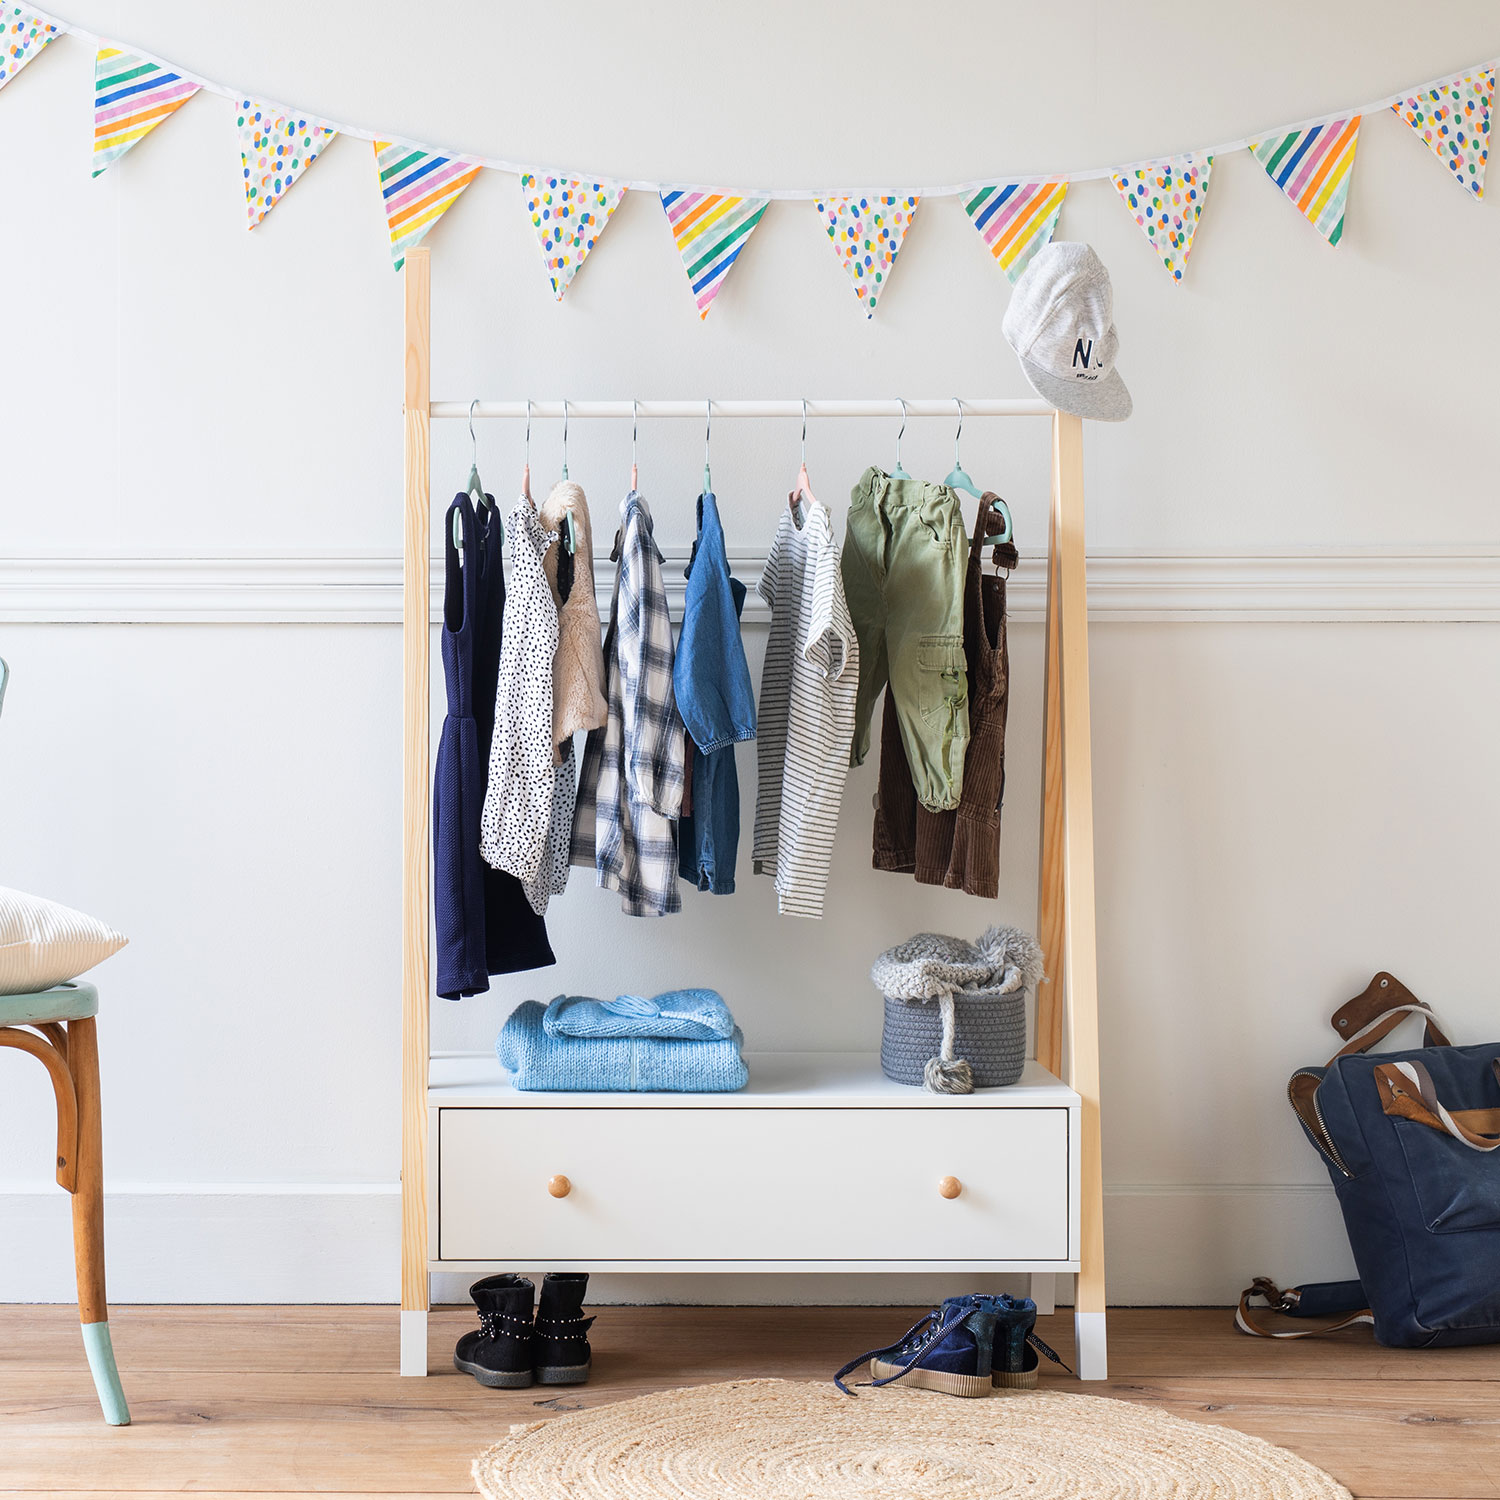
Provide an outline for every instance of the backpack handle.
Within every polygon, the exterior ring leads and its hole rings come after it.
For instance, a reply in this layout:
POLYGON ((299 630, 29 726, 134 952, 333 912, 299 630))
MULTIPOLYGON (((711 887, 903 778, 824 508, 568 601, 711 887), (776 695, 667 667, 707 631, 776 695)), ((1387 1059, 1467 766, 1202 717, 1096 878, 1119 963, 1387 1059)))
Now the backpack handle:
POLYGON ((1370 1050, 1383 1040, 1409 1015, 1421 1015, 1425 1024, 1425 1046, 1452 1046, 1432 1010, 1391 974, 1382 970, 1376 974, 1364 991, 1334 1012, 1330 1025, 1345 1043, 1330 1061, 1370 1050))
MULTIPOLYGON (((1500 1149, 1500 1109, 1488 1108, 1449 1111, 1440 1100, 1430 1073, 1420 1061, 1412 1060, 1380 1064, 1373 1071, 1384 1114, 1405 1118, 1447 1134, 1471 1150, 1486 1153, 1500 1149)), ((1500 1082, 1500 1058, 1491 1063, 1496 1076, 1500 1082)))

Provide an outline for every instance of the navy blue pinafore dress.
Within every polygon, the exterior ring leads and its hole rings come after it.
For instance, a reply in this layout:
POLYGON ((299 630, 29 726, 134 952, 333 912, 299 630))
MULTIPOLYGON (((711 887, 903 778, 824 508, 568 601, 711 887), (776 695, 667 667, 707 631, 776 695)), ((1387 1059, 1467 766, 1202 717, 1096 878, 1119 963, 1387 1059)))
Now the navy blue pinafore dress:
POLYGON ((520 882, 512 875, 489 868, 479 852, 480 827, 494 717, 504 599, 500 520, 492 503, 478 519, 468 493, 457 495, 444 520, 445 580, 441 644, 448 706, 438 748, 434 786, 434 893, 438 995, 451 1000, 489 990, 488 975, 545 967, 555 962, 542 918, 533 913, 520 882), (454 540, 455 516, 463 541, 463 562, 454 540))

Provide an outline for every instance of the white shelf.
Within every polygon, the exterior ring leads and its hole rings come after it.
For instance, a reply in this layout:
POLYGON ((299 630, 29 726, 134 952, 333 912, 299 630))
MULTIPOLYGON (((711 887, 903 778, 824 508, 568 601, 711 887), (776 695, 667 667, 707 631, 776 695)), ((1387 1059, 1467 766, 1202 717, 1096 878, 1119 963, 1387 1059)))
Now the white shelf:
POLYGON ((877 1055, 865 1053, 820 1052, 754 1052, 744 1054, 750 1076, 747 1088, 733 1093, 641 1093, 517 1092, 493 1054, 434 1055, 430 1063, 428 1101, 431 1108, 752 1108, 915 1108, 920 1109, 1077 1108, 1080 1096, 1035 1062, 1028 1059, 1020 1082, 1007 1088, 977 1090, 971 1095, 940 1095, 890 1081, 881 1072, 877 1055))

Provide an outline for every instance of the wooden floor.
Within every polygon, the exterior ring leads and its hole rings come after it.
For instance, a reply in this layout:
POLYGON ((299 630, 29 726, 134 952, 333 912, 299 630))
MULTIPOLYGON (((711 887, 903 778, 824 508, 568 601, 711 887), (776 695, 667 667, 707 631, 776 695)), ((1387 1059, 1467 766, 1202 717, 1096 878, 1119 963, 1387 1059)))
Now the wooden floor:
MULTIPOLYGON (((396 1376, 397 1322, 393 1308, 119 1307, 111 1310, 114 1341, 135 1425, 111 1430, 100 1421, 72 1308, 0 1306, 0 1495, 122 1493, 429 1495, 471 1493, 469 1462, 510 1425, 657 1389, 748 1376, 825 1380, 844 1359, 902 1333, 918 1312, 898 1309, 603 1309, 595 1329, 596 1376, 584 1387, 502 1393, 484 1389, 451 1369, 451 1344, 473 1321, 472 1311, 443 1309, 432 1316, 429 1379, 396 1376)), ((1238 1335, 1224 1310, 1123 1310, 1111 1314, 1110 1381, 1083 1387, 1063 1376, 1045 1386, 1150 1403, 1192 1420, 1229 1425, 1290 1448, 1333 1474, 1357 1495, 1404 1500, 1500 1499, 1500 1348, 1413 1352, 1380 1349, 1359 1329, 1321 1340, 1269 1343, 1238 1335)), ((1068 1359, 1071 1321, 1061 1314, 1042 1321, 1038 1332, 1068 1359)))

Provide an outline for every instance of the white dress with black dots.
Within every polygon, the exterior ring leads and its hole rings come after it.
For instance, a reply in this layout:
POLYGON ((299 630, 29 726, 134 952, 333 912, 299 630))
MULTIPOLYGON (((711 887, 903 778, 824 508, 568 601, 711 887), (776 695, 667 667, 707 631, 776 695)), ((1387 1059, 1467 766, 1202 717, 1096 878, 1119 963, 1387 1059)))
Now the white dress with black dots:
POLYGON ((542 561, 557 535, 544 529, 530 500, 521 497, 506 522, 512 554, 512 572, 505 604, 494 730, 479 844, 485 862, 520 879, 533 910, 544 913, 555 880, 552 829, 558 789, 553 762, 553 661, 559 638, 558 614, 542 561))

